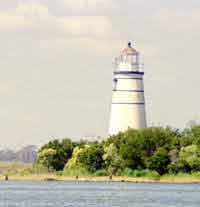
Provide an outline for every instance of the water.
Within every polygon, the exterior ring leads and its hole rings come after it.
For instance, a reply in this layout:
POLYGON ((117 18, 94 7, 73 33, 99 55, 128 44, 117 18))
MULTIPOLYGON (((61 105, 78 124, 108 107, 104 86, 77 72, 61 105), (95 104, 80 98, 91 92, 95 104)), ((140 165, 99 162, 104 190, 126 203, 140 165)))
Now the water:
POLYGON ((80 182, 22 182, 16 181, 18 182, 7 181, 9 182, 0 182, 0 207, 95 207, 167 207, 200 207, 200 184, 164 184, 124 183, 121 182, 115 183, 80 182))

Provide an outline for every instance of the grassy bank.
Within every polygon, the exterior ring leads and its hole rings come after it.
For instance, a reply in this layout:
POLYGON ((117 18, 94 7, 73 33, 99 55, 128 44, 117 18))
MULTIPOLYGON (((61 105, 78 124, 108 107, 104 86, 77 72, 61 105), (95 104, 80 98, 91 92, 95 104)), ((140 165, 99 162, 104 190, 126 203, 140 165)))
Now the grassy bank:
POLYGON ((49 173, 45 168, 39 165, 26 164, 20 163, 14 163, 0 162, 0 180, 3 181, 6 177, 10 180, 23 181, 90 181, 101 182, 105 181, 106 182, 110 181, 115 182, 146 182, 150 183, 154 182, 169 183, 193 183, 195 182, 200 183, 200 172, 192 173, 167 174, 160 176, 157 172, 148 170, 132 170, 127 168, 117 173, 116 176, 110 176, 106 170, 99 170, 94 173, 91 173, 86 170, 82 168, 76 169, 66 169, 62 171, 58 171, 49 173))
MULTIPOLYGON (((77 181, 84 182, 88 181, 95 182, 122 182, 149 183, 200 183, 200 176, 188 175, 187 174, 179 176, 179 175, 174 176, 170 175, 166 175, 158 178, 138 177, 118 176, 112 176, 112 178, 108 176, 59 176, 55 174, 50 174, 30 175, 22 176, 18 175, 14 175, 8 176, 8 180, 15 181, 77 181)), ((1 175, 0 178, 1 181, 5 180, 5 176, 1 175)))
POLYGON ((160 176, 153 172, 136 171, 135 174, 131 175, 110 176, 106 175, 100 175, 92 174, 85 172, 80 172, 75 171, 67 172, 63 172, 59 171, 61 172, 47 173, 41 173, 37 174, 29 173, 11 173, 9 174, 5 173, 0 175, 0 180, 2 181, 6 179, 7 176, 8 180, 15 181, 78 181, 82 182, 86 181, 103 182, 133 182, 140 183, 138 182, 145 183, 200 183, 200 173, 195 173, 187 174, 183 173, 175 174, 168 174, 161 176, 160 176))

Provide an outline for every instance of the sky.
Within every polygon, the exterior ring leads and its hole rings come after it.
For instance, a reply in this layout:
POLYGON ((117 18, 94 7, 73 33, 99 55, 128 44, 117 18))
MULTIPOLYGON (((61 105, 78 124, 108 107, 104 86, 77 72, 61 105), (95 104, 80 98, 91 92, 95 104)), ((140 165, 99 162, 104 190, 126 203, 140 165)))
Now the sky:
POLYGON ((145 77, 144 77, 147 119, 149 126, 168 126, 184 128, 190 120, 200 120, 200 97, 199 93, 200 83, 200 63, 199 58, 200 38, 200 0, 153 0, 149 1, 143 0, 48 0, 0 0, 0 147, 16 148, 30 144, 40 145, 52 139, 69 137, 75 139, 94 137, 107 137, 110 107, 111 102, 112 84, 113 60, 127 44, 131 40, 136 42, 136 49, 143 54, 145 66, 145 77))

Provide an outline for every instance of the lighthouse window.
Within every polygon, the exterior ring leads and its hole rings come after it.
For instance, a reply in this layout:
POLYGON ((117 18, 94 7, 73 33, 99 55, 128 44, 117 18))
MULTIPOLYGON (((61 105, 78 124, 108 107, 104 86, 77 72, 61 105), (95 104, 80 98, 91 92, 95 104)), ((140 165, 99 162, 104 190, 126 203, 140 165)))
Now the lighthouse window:
POLYGON ((119 81, 115 78, 113 81, 113 90, 115 91, 117 88, 117 81, 119 81))

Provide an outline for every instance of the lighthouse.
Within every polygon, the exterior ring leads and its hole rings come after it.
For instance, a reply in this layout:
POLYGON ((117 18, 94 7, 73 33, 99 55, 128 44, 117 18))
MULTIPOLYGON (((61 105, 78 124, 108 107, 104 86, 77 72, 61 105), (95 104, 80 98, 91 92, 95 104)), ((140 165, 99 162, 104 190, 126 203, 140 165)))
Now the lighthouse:
POLYGON ((122 50, 119 57, 115 59, 115 66, 113 74, 113 85, 112 100, 110 118, 109 135, 113 135, 126 130, 129 128, 137 129, 146 128, 147 126, 146 122, 145 103, 143 77, 144 76, 143 65, 141 62, 141 57, 139 52, 132 46, 131 42, 129 42, 126 48, 122 50))

